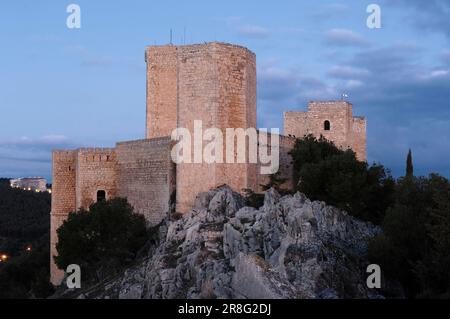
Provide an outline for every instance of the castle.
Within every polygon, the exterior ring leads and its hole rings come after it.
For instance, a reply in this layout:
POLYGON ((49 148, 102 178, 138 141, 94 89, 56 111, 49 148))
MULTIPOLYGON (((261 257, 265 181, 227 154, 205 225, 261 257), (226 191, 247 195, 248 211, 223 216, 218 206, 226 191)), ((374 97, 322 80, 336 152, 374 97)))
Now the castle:
MULTIPOLYGON (((213 42, 204 44, 179 46, 169 45, 147 47, 145 53, 147 68, 146 127, 146 138, 141 140, 120 142, 113 148, 82 148, 74 150, 54 150, 52 156, 51 252, 51 282, 56 285, 60 283, 64 273, 53 263, 53 257, 56 253, 57 236, 56 231, 71 212, 81 208, 87 208, 96 201, 116 197, 126 197, 137 213, 143 214, 151 225, 158 224, 170 211, 185 212, 191 208, 197 194, 226 183, 235 190, 251 189, 257 192, 261 191, 260 185, 266 183, 268 176, 260 173, 260 163, 183 163, 175 164, 171 157, 171 150, 174 144, 171 135, 173 130, 182 127, 193 131, 194 121, 201 120, 204 127, 213 127, 224 131, 228 128, 256 128, 256 55, 244 47, 223 43, 213 42)), ((279 136, 279 170, 282 177, 286 178, 286 186, 293 187, 293 167, 289 152, 295 144, 295 138, 311 133, 316 136, 323 135, 340 147, 353 149, 360 160, 365 160, 366 137, 366 122, 364 118, 353 117, 351 104, 345 101, 310 102, 307 112, 285 112, 285 134, 279 136)))

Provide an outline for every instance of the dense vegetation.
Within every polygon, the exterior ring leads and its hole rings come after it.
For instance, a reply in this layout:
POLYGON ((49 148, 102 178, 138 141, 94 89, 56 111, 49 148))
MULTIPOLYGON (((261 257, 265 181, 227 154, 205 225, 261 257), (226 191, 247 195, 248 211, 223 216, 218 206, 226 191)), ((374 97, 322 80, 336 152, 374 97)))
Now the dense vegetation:
POLYGON ((78 264, 82 271, 82 275, 85 280, 99 281, 113 274, 135 260, 137 254, 147 241, 149 234, 144 216, 133 212, 133 208, 129 204, 126 199, 116 198, 111 200, 98 202, 90 206, 89 212, 83 209, 69 214, 68 218, 57 231, 59 240, 57 246, 58 256, 54 259, 59 269, 65 269, 70 264, 78 264))
POLYGON ((9 179, 0 179, 0 254, 5 254, 9 256, 7 262, 0 262, 0 298, 20 298, 45 297, 52 292, 49 283, 49 240, 50 218, 50 195, 46 193, 38 193, 9 188, 9 179), (26 250, 29 246, 30 251, 26 250))
POLYGON ((411 151, 409 151, 406 162, 405 176, 395 181, 381 164, 370 165, 358 161, 352 151, 342 151, 323 138, 316 139, 310 135, 298 140, 292 152, 298 189, 312 199, 324 201, 347 211, 356 217, 382 226, 383 234, 372 240, 369 249, 369 256, 372 262, 379 264, 386 278, 400 283, 407 298, 437 297, 450 297, 450 182, 445 178, 434 173, 427 177, 414 177, 413 172, 413 163, 411 151))
POLYGON ((298 181, 297 190, 305 194, 310 198, 323 201, 347 211, 358 218, 380 224, 383 220, 386 209, 393 204, 395 183, 389 172, 382 165, 376 164, 370 166, 365 162, 361 162, 356 159, 355 153, 351 150, 344 151, 339 149, 332 143, 323 138, 317 139, 310 135, 302 139, 298 139, 291 153, 293 157, 295 174, 298 181))
POLYGON ((407 297, 433 297, 450 298, 450 184, 448 180, 436 174, 431 174, 428 178, 407 176, 398 180, 396 190, 396 201, 387 211, 382 226, 384 233, 372 241, 369 251, 371 260, 381 265, 388 277, 400 281, 407 297))

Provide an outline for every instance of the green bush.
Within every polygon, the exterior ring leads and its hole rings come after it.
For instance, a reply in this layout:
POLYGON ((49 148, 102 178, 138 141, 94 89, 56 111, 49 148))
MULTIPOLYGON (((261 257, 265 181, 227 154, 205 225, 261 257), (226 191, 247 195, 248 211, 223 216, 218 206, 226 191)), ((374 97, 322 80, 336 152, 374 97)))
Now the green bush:
POLYGON ((83 279, 92 280, 101 280, 129 264, 136 258, 138 252, 147 241, 148 235, 145 219, 143 215, 134 213, 132 208, 124 198, 116 198, 108 201, 101 201, 90 206, 89 212, 82 209, 76 212, 69 214, 68 218, 57 231, 58 237, 58 243, 56 247, 58 254, 55 258, 56 265, 61 269, 65 269, 70 264, 77 264, 81 267, 83 279))

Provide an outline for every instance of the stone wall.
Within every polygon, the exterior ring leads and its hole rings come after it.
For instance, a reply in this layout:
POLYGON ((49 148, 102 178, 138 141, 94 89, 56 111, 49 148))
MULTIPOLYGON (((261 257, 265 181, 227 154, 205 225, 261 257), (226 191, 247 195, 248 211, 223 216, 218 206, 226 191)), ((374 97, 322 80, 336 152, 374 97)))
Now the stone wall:
POLYGON ((352 148, 360 159, 365 159, 366 157, 366 137, 367 123, 365 118, 363 117, 354 117, 352 122, 353 126, 353 144, 352 148))
MULTIPOLYGON (((295 185, 294 176, 294 172, 293 159, 289 153, 293 148, 295 144, 296 139, 292 137, 287 136, 279 135, 279 167, 280 177, 286 180, 281 186, 281 188, 288 189, 294 189, 295 185)), ((256 188, 253 189, 257 192, 262 192, 263 190, 261 185, 266 185, 269 181, 269 175, 262 175, 260 172, 261 164, 258 162, 256 174, 257 179, 256 188)), ((268 138, 267 143, 268 147, 271 147, 271 134, 268 134, 268 138)))
POLYGON ((76 186, 76 207, 88 209, 90 205, 91 205, 97 201, 97 191, 105 191, 107 199, 113 198, 117 196, 117 163, 115 151, 113 148, 83 148, 78 150, 77 155, 76 186))
POLYGON ((177 47, 170 45, 168 46, 151 46, 146 49, 145 59, 147 64, 147 104, 146 137, 150 138, 168 136, 177 125, 177 101, 178 97, 177 90, 178 64, 177 47))
POLYGON ((345 101, 322 101, 318 102, 308 102, 308 112, 284 112, 284 125, 285 135, 289 135, 301 138, 305 135, 312 134, 317 137, 321 135, 327 139, 334 142, 337 146, 343 149, 352 148, 356 153, 359 160, 366 160, 366 149, 365 134, 366 120, 362 117, 357 118, 352 116, 352 104, 345 101), (328 120, 330 124, 330 130, 325 130, 324 124, 328 120))
POLYGON ((118 143, 116 148, 83 148, 72 151, 53 151, 53 179, 51 225, 51 282, 56 285, 60 283, 64 273, 57 268, 53 261, 53 257, 57 254, 56 250, 57 236, 56 231, 67 218, 69 213, 81 208, 88 209, 90 205, 97 201, 97 194, 99 190, 105 191, 107 199, 118 197, 125 197, 134 208, 135 212, 143 214, 151 226, 160 222, 166 215, 170 208, 169 203, 175 190, 175 167, 170 158, 171 141, 169 137, 118 143))
POLYGON ((67 217, 68 213, 76 209, 76 190, 75 186, 76 182, 76 151, 54 151, 52 155, 52 191, 51 214, 50 250, 50 258, 51 280, 52 284, 59 284, 64 275, 63 271, 59 270, 56 266, 53 260, 53 256, 56 255, 56 250, 57 236, 56 231, 67 217))
POLYGON ((139 213, 144 215, 151 225, 157 225, 166 215, 170 209, 170 205, 171 196, 175 190, 175 166, 172 162, 170 156, 170 151, 172 143, 169 137, 142 140, 118 143, 116 147, 116 151, 118 163, 118 196, 127 198, 129 202, 134 208, 135 212, 139 213))

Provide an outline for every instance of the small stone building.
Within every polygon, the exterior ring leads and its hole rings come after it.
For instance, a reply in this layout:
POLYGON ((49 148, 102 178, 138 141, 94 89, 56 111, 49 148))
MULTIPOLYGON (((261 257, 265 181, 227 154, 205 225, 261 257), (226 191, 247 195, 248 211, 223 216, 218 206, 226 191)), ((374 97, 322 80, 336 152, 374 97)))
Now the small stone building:
POLYGON ((285 135, 295 137, 302 137, 306 135, 311 134, 317 137, 323 136, 327 139, 334 142, 337 146, 343 149, 351 148, 356 154, 358 159, 362 161, 366 161, 366 119, 363 117, 354 117, 352 111, 352 104, 345 101, 316 101, 308 103, 308 110, 305 112, 284 112, 284 131, 285 135))

